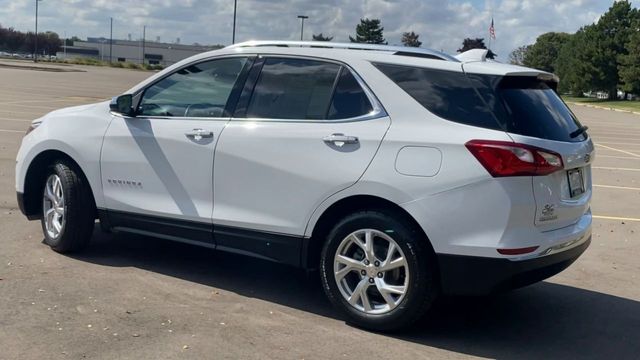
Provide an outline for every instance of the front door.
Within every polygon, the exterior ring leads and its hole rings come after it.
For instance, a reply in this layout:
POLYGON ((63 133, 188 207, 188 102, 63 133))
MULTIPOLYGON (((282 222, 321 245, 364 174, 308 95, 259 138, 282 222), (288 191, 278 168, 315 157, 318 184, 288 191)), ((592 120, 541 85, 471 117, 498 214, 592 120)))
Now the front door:
POLYGON ((229 119, 228 104, 244 73, 248 67, 246 57, 233 57, 202 62, 184 67, 148 87, 142 95, 136 117, 126 117, 114 116, 105 136, 101 159, 102 183, 109 219, 113 227, 181 240, 212 242, 211 219, 213 196, 212 177, 215 146, 229 119))

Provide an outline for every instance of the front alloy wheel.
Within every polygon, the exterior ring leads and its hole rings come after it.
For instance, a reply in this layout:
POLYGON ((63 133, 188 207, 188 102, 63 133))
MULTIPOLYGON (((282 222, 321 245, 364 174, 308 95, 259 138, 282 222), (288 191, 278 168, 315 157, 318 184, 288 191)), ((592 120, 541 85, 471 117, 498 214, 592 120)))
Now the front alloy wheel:
POLYGON ((42 188, 42 216, 41 220, 45 243, 54 250, 62 253, 80 250, 87 245, 92 235, 95 219, 96 209, 91 190, 86 179, 77 165, 60 159, 50 166, 42 188))
POLYGON ((62 185, 60 177, 56 174, 51 174, 46 180, 43 198, 43 213, 45 229, 48 236, 53 239, 58 238, 64 229, 66 216, 65 215, 64 191, 62 185))

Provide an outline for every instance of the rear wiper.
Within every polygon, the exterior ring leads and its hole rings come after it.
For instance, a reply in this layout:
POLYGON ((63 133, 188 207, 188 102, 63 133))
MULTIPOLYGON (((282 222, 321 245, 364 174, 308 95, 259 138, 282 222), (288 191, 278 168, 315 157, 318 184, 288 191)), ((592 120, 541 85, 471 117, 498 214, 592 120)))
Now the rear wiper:
POLYGON ((574 138, 584 133, 588 130, 588 126, 582 126, 570 134, 570 138, 574 138))

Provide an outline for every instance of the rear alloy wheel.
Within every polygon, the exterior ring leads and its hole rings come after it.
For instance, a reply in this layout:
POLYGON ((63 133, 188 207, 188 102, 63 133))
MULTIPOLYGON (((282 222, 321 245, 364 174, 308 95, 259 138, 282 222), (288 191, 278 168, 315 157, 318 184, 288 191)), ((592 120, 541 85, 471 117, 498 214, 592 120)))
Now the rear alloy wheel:
POLYGON ((42 217, 41 222, 46 244, 56 251, 61 253, 78 251, 87 245, 92 235, 95 221, 95 204, 89 186, 76 167, 63 161, 59 161, 52 165, 44 183, 42 199, 42 217))
POLYGON ((438 293, 435 277, 436 269, 434 258, 423 234, 411 224, 398 217, 376 211, 363 211, 348 216, 336 225, 329 235, 322 254, 321 265, 321 273, 324 289, 332 303, 346 314, 354 325, 369 329, 383 331, 393 330, 405 327, 417 320, 428 310, 438 293))
POLYGON ((372 229, 363 229, 352 233, 342 240, 334 257, 334 278, 343 297, 348 303, 358 310, 368 314, 384 314, 395 309, 404 298, 410 280, 409 271, 403 252, 393 238, 380 231, 372 229))

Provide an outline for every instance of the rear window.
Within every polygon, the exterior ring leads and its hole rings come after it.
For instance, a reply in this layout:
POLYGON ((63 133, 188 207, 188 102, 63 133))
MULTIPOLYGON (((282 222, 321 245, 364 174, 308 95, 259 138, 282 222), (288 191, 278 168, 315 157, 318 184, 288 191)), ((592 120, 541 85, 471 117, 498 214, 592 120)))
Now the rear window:
POLYGON ((534 77, 498 76, 473 74, 396 65, 375 64, 380 70, 429 111, 442 118, 459 123, 550 140, 575 142, 586 139, 586 133, 571 139, 570 134, 580 128, 580 124, 574 115, 559 97, 551 85, 534 77))

